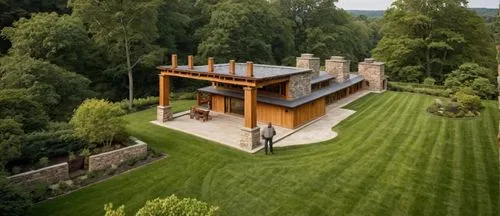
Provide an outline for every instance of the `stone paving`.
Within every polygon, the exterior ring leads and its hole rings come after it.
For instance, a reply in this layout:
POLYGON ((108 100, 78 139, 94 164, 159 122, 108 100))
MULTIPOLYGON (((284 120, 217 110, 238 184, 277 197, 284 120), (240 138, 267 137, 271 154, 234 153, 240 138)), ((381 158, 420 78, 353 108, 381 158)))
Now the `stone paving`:
MULTIPOLYGON (((242 116, 238 116, 214 112, 209 112, 213 119, 205 122, 200 120, 190 119, 187 111, 184 115, 174 115, 174 119, 165 123, 160 123, 156 121, 152 121, 154 124, 187 133, 206 139, 214 141, 240 150, 252 153, 256 152, 263 148, 263 146, 256 148, 251 151, 240 147, 240 131, 244 124, 244 120, 242 116)), ((291 132, 293 130, 280 127, 275 127, 277 134, 277 139, 291 132)), ((265 124, 259 122, 258 125, 262 129, 265 125, 265 124)))
POLYGON ((355 113, 356 111, 340 108, 370 93, 370 91, 360 91, 346 98, 340 100, 333 104, 326 107, 326 115, 315 121, 303 127, 296 129, 296 132, 288 136, 283 139, 276 141, 274 146, 279 147, 298 145, 312 144, 320 142, 329 140, 335 138, 337 134, 332 128, 348 117, 355 113))
MULTIPOLYGON (((243 117, 223 113, 211 112, 212 120, 204 122, 189 118, 188 111, 174 115, 173 121, 169 121, 165 123, 160 123, 156 121, 151 121, 154 124, 187 133, 206 139, 210 140, 250 153, 254 153, 262 149, 263 145, 250 151, 239 146, 240 136, 240 131, 243 126, 243 117)), ((294 130, 275 126, 277 134, 275 138, 275 147, 283 147, 287 146, 311 144, 333 139, 337 136, 336 132, 332 131, 332 127, 338 124, 343 120, 355 113, 356 111, 340 108, 370 93, 372 91, 361 91, 326 107, 327 111, 326 115, 294 130)), ((265 123, 258 123, 258 127, 262 128, 266 126, 265 123)))

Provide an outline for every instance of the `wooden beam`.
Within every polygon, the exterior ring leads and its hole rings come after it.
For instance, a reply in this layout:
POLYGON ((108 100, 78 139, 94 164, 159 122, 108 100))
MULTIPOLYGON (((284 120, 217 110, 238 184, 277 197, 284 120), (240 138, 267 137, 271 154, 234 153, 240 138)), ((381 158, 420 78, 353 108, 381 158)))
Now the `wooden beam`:
POLYGON ((175 70, 163 70, 160 74, 171 76, 187 78, 199 80, 203 80, 213 82, 218 82, 222 83, 238 85, 243 86, 247 86, 256 87, 256 80, 254 79, 250 79, 234 77, 229 77, 222 75, 221 75, 214 73, 209 73, 189 71, 175 70))
POLYGON ((257 125, 257 117, 256 113, 257 105, 257 97, 256 88, 248 87, 244 87, 244 126, 251 129, 255 128, 257 125))
POLYGON ((259 81, 257 84, 257 86, 258 88, 273 84, 284 82, 288 82, 289 81, 289 77, 283 77, 285 78, 271 79, 266 80, 262 81, 259 81))
POLYGON ((159 77, 159 105, 162 106, 169 106, 169 99, 170 89, 169 76, 162 74, 160 74, 159 77))

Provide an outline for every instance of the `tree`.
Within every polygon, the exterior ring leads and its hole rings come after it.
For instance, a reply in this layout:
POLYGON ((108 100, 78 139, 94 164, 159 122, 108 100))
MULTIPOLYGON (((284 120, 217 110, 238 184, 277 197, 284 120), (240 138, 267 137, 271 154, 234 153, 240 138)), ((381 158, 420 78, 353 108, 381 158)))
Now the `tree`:
POLYGON ((274 9, 268 1, 262 0, 253 1, 245 0, 227 0, 215 5, 210 17, 210 22, 197 32, 201 41, 198 47, 198 54, 204 63, 207 57, 214 56, 219 62, 228 62, 231 58, 241 62, 249 60, 261 63, 272 63, 279 62, 291 51, 292 45, 291 25, 284 19, 282 19, 278 11, 274 9))
POLYGON ((77 108, 70 122, 74 126, 75 135, 91 143, 95 143, 107 145, 111 145, 115 136, 118 134, 123 133, 126 122, 120 117, 123 113, 123 111, 120 107, 105 100, 87 99, 77 108))
POLYGON ((16 55, 28 55, 36 59, 43 59, 71 71, 85 71, 86 62, 85 59, 89 57, 91 51, 90 49, 92 45, 85 28, 82 22, 75 17, 64 15, 59 16, 57 13, 35 13, 28 19, 22 18, 18 21, 14 22, 13 27, 7 27, 2 30, 2 36, 10 40, 12 46, 10 53, 16 55))
POLYGON ((293 23, 294 38, 298 53, 313 53, 317 56, 324 59, 328 58, 332 55, 343 55, 355 62, 368 56, 371 43, 371 30, 364 21, 355 21, 350 14, 343 10, 335 7, 335 1, 327 0, 275 0, 274 3, 280 10, 282 15, 293 23))
POLYGON ((446 74, 455 69, 464 62, 474 62, 486 67, 494 67, 494 55, 493 40, 482 18, 468 9, 464 0, 439 0, 435 1, 423 0, 396 0, 384 15, 382 31, 383 37, 373 52, 374 58, 386 62, 388 75, 395 80, 412 81, 415 75, 419 82, 425 77, 433 77, 439 82, 443 82, 446 74), (401 73, 401 71, 411 72, 412 78, 406 77, 407 73, 401 73))
MULTIPOLYGON (((180 199, 175 196, 176 195, 172 195, 164 199, 157 198, 153 200, 147 201, 144 207, 143 207, 137 212, 136 216, 180 216, 197 215, 212 216, 217 215, 218 207, 208 205, 208 204, 197 200, 189 198, 180 199)), ((114 210, 112 204, 108 204, 104 206, 106 212, 105 216, 125 216, 124 207, 122 204, 118 209, 114 210)))
POLYGON ((0 210, 3 216, 10 216, 27 215, 28 211, 32 204, 29 194, 17 185, 10 183, 8 179, 4 175, 0 174, 0 210))
MULTIPOLYGON (((47 12, 68 13, 69 11, 66 5, 68 0, 53 0, 49 1, 33 0, 0 0, 0 29, 3 29, 5 27, 11 26, 14 21, 22 17, 29 17, 30 13, 37 12, 47 12)), ((10 42, 4 38, 0 37, 0 56, 6 52, 10 47, 10 42)))
POLYGON ((0 119, 0 170, 3 169, 5 164, 16 157, 20 156, 20 152, 21 138, 24 134, 21 124, 12 119, 0 119))
POLYGON ((117 64, 124 65, 128 76, 129 98, 129 108, 131 109, 134 96, 134 89, 133 70, 139 63, 150 65, 161 56, 162 51, 152 44, 158 38, 157 21, 157 11, 160 4, 160 0, 113 0, 109 1, 97 0, 75 0, 68 3, 73 10, 73 15, 79 17, 87 24, 92 35, 92 39, 100 46, 107 50, 112 58, 117 60, 117 64))
POLYGON ((27 89, 27 93, 31 95, 33 100, 43 105, 47 113, 52 119, 59 120, 65 120, 70 116, 72 111, 86 98, 93 95, 93 92, 89 90, 90 80, 78 74, 66 70, 58 66, 42 60, 32 58, 28 56, 13 55, 4 57, 0 59, 0 88, 7 89, 27 89))
POLYGON ((447 88, 451 89, 456 92, 465 87, 469 87, 473 90, 475 94, 483 98, 491 98, 495 96, 496 92, 495 85, 493 84, 494 76, 492 72, 487 68, 482 67, 477 64, 473 63, 467 63, 462 65, 457 69, 448 74, 444 84, 447 88))
POLYGON ((15 90, 9 89, 4 90, 0 90, 0 118, 4 119, 9 118, 13 119, 18 123, 22 124, 22 129, 27 133, 31 132, 45 129, 47 127, 49 119, 42 106, 27 95, 26 91, 21 89, 15 90))

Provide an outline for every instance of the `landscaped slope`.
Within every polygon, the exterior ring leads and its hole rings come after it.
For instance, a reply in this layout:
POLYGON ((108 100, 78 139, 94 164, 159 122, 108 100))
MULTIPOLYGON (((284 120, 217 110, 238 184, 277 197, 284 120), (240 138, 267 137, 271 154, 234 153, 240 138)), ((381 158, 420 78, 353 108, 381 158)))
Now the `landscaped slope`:
POLYGON ((333 129, 339 132, 339 136, 331 141, 319 144, 277 150, 276 155, 266 156, 262 153, 252 155, 235 150, 188 135, 152 125, 148 121, 155 118, 155 110, 149 110, 127 116, 133 135, 168 153, 170 157, 154 164, 61 198, 38 205, 32 210, 33 215, 103 215, 103 204, 110 202, 120 205, 125 204, 129 213, 143 205, 146 200, 158 197, 165 197, 173 193, 181 197, 192 197, 220 207, 223 215, 404 215, 495 215, 499 210, 499 173, 498 154, 495 144, 498 122, 497 103, 485 102, 486 109, 478 119, 466 120, 454 120, 430 115, 424 110, 433 102, 433 97, 409 93, 386 92, 382 94, 370 94, 347 107, 358 112, 333 129))

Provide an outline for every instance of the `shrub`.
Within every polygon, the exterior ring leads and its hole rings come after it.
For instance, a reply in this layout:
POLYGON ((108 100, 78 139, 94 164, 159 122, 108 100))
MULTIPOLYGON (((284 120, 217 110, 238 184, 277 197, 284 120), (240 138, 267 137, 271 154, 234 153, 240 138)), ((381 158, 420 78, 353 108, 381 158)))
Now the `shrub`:
POLYGON ((45 112, 43 108, 39 103, 35 102, 30 98, 26 96, 27 92, 20 90, 0 90, 0 116, 3 118, 11 118, 18 122, 22 125, 22 128, 26 133, 43 129, 47 127, 49 121, 49 117, 45 112))
MULTIPOLYGON (((180 216, 197 215, 201 215, 210 216, 217 215, 219 207, 211 206, 206 203, 190 198, 179 199, 174 195, 172 195, 167 198, 163 199, 158 198, 153 200, 147 201, 144 207, 141 208, 136 214, 136 216, 180 216)), ((105 216, 125 216, 125 212, 124 210, 125 206, 121 206, 115 210, 113 208, 113 204, 109 203, 111 204, 106 204, 104 208, 106 212, 105 216)))
POLYGON ((0 170, 2 170, 5 164, 11 160, 15 158, 20 156, 21 139, 24 134, 21 124, 12 119, 0 119, 0 170))
POLYGON ((478 111, 482 109, 483 108, 480 97, 476 95, 471 95, 466 93, 462 91, 458 91, 455 95, 457 99, 458 103, 468 111, 478 111))
POLYGON ((22 170, 21 167, 17 166, 13 166, 12 169, 12 173, 13 175, 21 173, 22 170))
POLYGON ((49 157, 44 157, 40 158, 37 165, 41 168, 48 166, 50 161, 48 158, 49 157))
POLYGON ((122 115, 123 111, 117 106, 105 100, 89 99, 81 104, 75 112, 71 120, 76 135, 81 138, 91 143, 97 143, 106 145, 110 145, 117 134, 124 132, 124 127, 126 123, 120 116, 122 115))
POLYGON ((73 134, 73 130, 62 130, 60 131, 47 131, 31 133, 24 136, 23 143, 21 149, 21 157, 18 159, 25 162, 31 162, 33 163, 40 158, 45 156, 51 158, 65 155, 69 152, 77 152, 81 149, 88 144, 86 141, 77 137, 73 134))
POLYGON ((183 92, 185 93, 180 93, 180 95, 178 97, 179 100, 192 100, 196 99, 196 93, 192 92, 183 92))
POLYGON ((431 77, 428 77, 424 79, 423 84, 425 85, 429 85, 431 86, 435 85, 436 81, 435 79, 431 77))
POLYGON ((31 200, 29 194, 20 187, 19 186, 9 182, 9 180, 4 176, 0 175, 0 214, 4 216, 10 216, 27 215, 28 211, 31 206, 31 200))
POLYGON ((159 97, 155 97, 151 96, 150 97, 134 99, 133 104, 133 110, 129 110, 128 105, 128 100, 124 100, 118 103, 119 107, 124 111, 127 113, 133 111, 146 109, 159 103, 159 97))
POLYGON ((448 74, 444 84, 446 87, 450 89, 454 92, 460 91, 461 88, 468 87, 472 88, 474 90, 474 94, 476 94, 483 98, 493 98, 496 94, 496 90, 493 84, 494 78, 494 74, 490 69, 482 67, 477 64, 473 63, 464 63, 457 69, 448 74))

